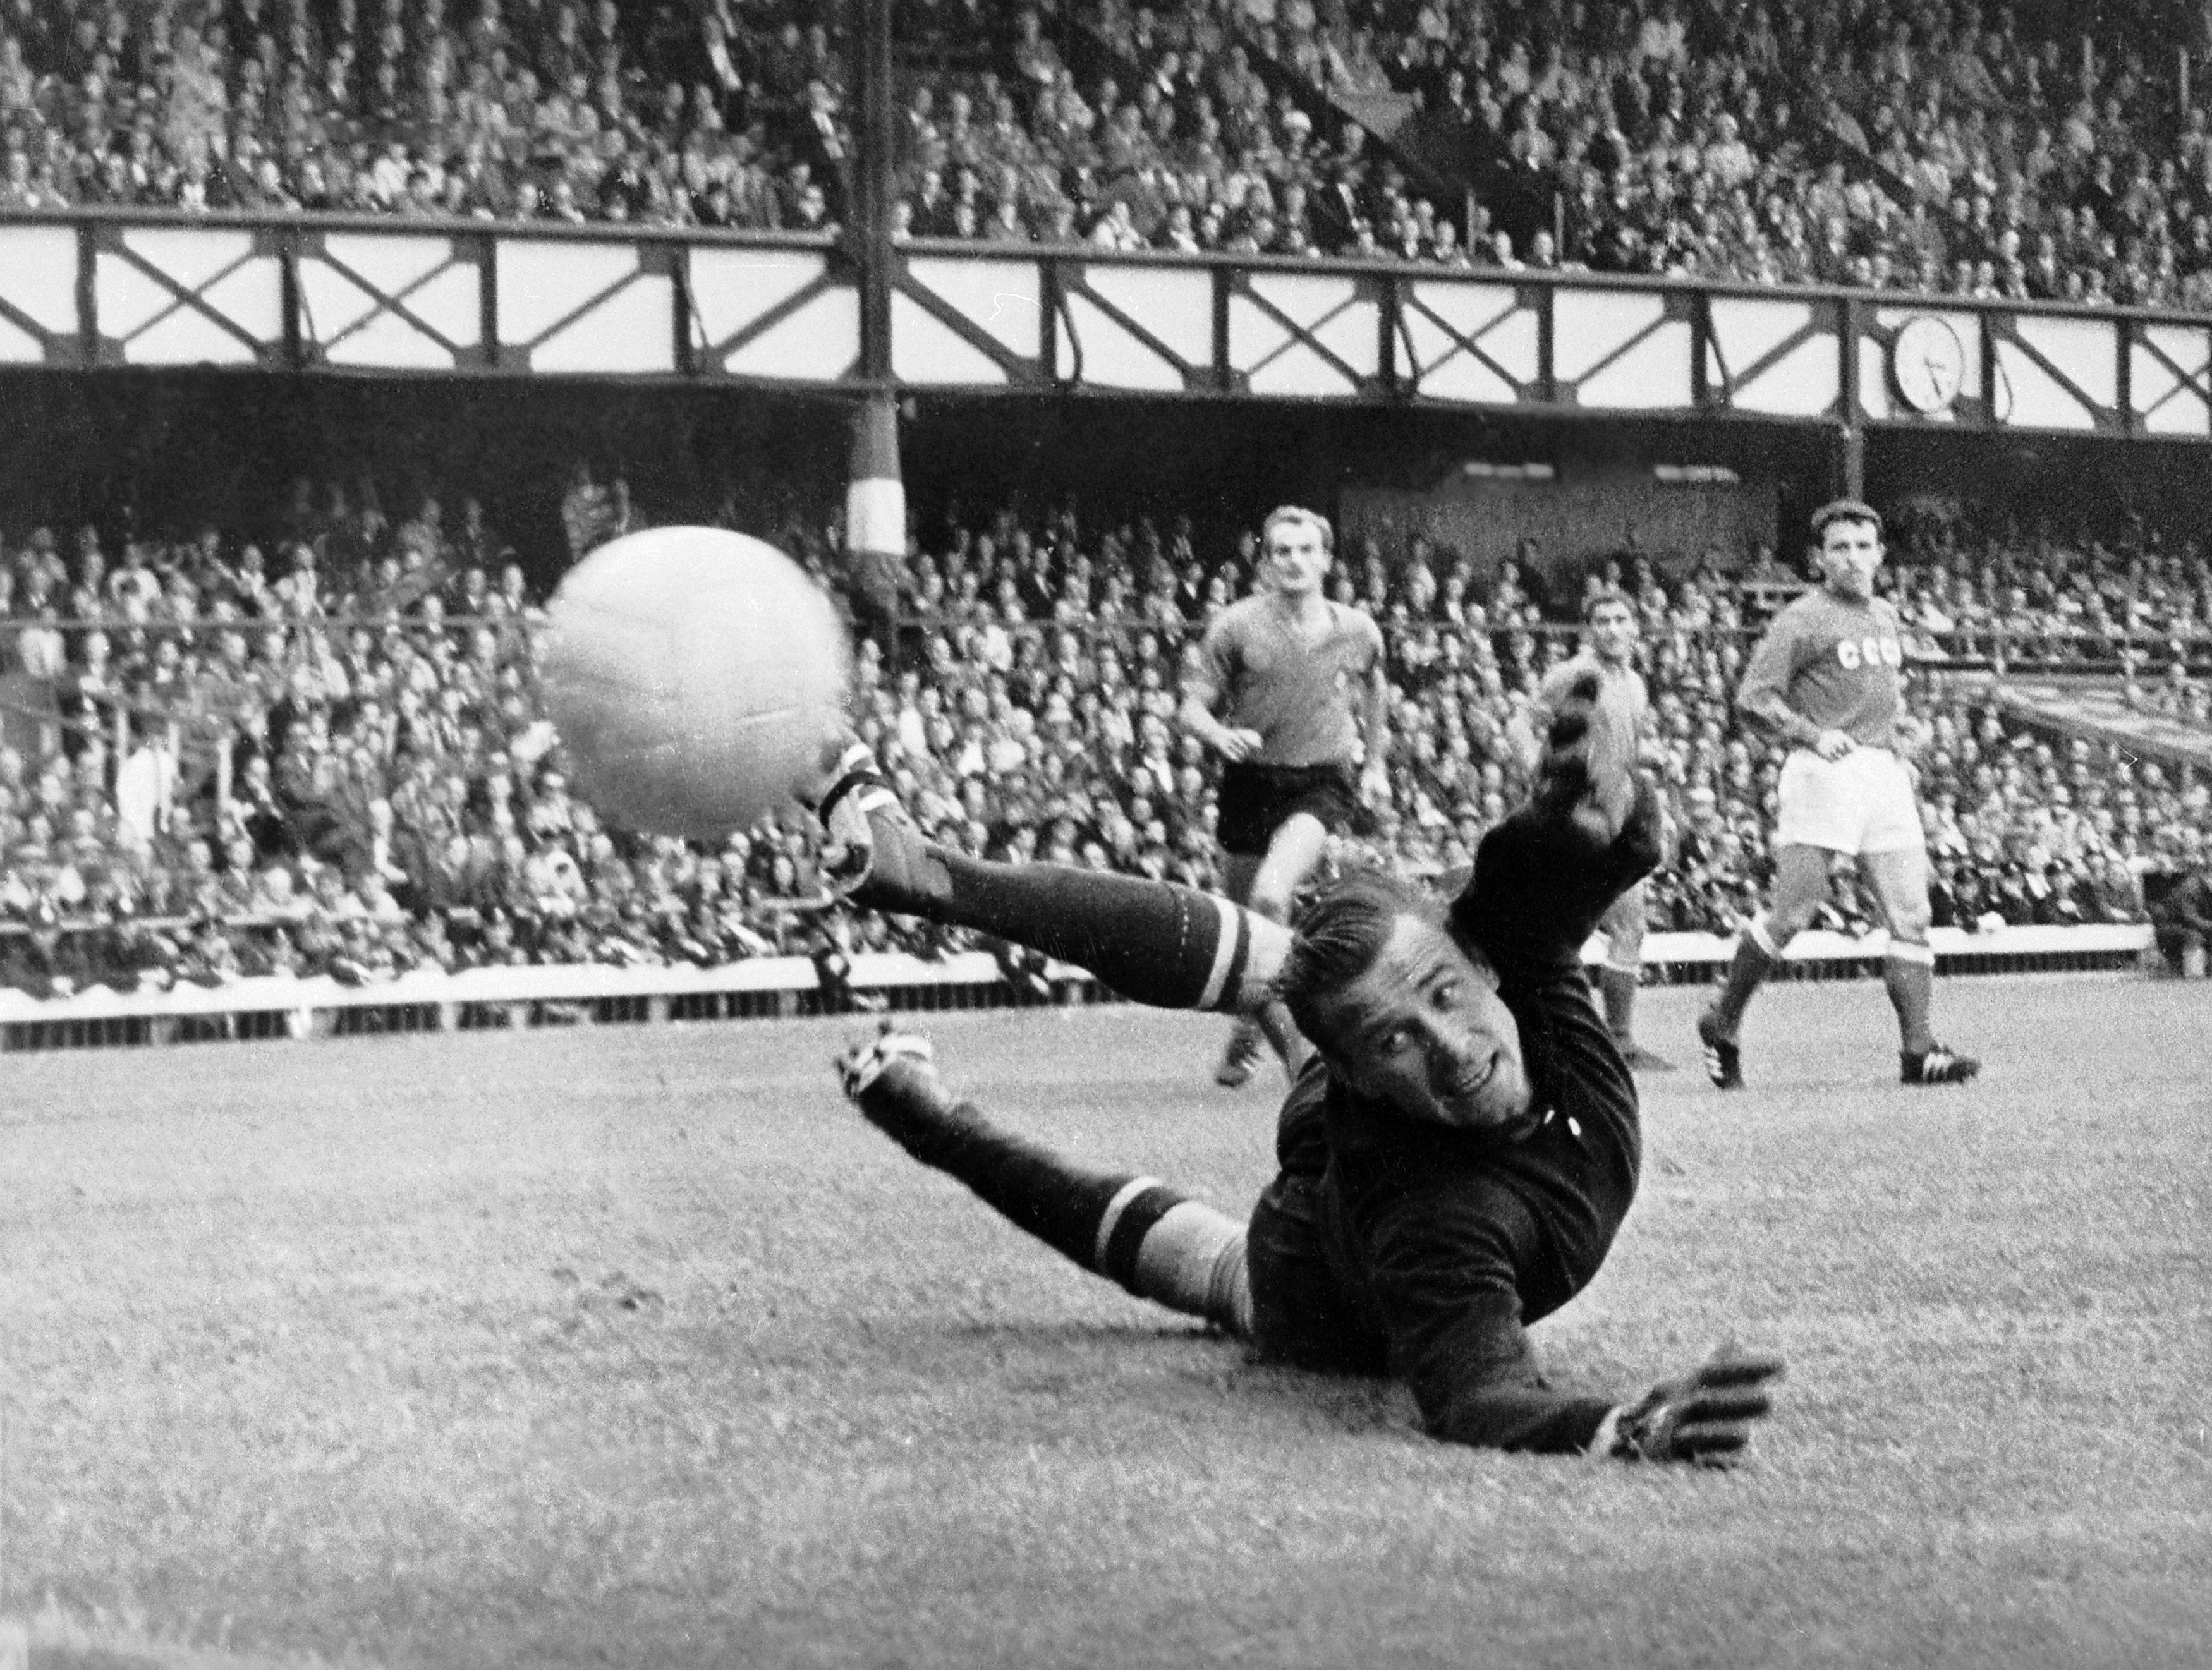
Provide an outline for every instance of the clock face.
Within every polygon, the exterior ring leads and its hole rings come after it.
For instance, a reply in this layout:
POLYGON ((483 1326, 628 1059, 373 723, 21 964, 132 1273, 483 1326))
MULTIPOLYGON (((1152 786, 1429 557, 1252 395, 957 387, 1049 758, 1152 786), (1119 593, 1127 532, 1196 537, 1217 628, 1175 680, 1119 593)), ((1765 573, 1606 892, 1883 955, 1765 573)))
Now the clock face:
POLYGON ((1966 350, 1957 333, 1946 320, 1923 315, 1908 321, 1897 333, 1892 349, 1892 376, 1900 397, 1914 410, 1927 415, 1948 409, 1962 388, 1966 369, 1966 350))

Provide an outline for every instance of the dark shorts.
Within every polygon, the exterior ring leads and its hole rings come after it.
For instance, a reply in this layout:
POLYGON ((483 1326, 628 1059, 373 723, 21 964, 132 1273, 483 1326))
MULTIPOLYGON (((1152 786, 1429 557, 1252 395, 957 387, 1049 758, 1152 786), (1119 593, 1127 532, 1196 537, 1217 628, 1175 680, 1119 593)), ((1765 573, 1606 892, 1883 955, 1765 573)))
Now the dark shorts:
POLYGON ((1354 769, 1348 762, 1294 768, 1232 762, 1224 766, 1218 799, 1217 833, 1222 848, 1231 854, 1263 858, 1277 830, 1292 817, 1302 812, 1313 816, 1333 835, 1358 828, 1362 812, 1354 769))

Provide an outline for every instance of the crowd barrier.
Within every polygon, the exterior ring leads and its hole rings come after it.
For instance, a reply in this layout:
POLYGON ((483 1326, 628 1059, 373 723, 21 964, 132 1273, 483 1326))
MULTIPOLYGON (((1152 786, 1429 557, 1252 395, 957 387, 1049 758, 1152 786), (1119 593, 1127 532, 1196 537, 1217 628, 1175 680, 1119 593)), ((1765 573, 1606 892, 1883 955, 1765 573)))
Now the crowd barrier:
MULTIPOLYGON (((678 1022, 799 1016, 825 1012, 824 993, 815 963, 805 957, 769 957, 714 968, 574 965, 414 973, 368 985, 280 976, 124 993, 101 987, 44 1000, 19 991, 0 991, 0 1048, 13 1051, 245 1039, 299 1040, 362 1034, 606 1023, 678 1022)), ((982 1007, 1018 1003, 1113 1001, 1080 968, 1053 963, 1042 973, 1050 993, 1015 993, 990 954, 969 951, 932 961, 902 953, 864 953, 851 958, 848 985, 902 1010, 982 1007)), ((2146 924, 2068 927, 2011 926, 1976 932, 1940 928, 1930 936, 1941 974, 2067 972, 2134 968, 2152 941, 2146 924)), ((1791 944, 1783 978, 1850 979, 1878 973, 1887 936, 1810 932, 1791 944)), ((1711 980, 1733 955, 1732 939, 1706 933, 1653 933, 1644 944, 1646 976, 1664 984, 1711 980)))

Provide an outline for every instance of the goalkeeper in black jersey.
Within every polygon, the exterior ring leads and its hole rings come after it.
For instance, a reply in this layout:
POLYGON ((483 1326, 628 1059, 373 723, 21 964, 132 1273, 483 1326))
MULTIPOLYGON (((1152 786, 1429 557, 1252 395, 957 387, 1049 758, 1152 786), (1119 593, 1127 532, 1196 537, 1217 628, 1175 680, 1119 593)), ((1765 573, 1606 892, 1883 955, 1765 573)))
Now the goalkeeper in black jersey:
POLYGON ((1483 839, 1471 879, 1449 907, 1381 876, 1356 876, 1322 892, 1291 931, 1215 897, 1156 882, 1057 866, 985 864, 925 841, 857 750, 818 801, 834 844, 846 850, 861 904, 984 929, 1079 964, 1128 998, 1156 1005, 1243 1011, 1279 995, 1316 1049, 1281 1110, 1276 1176, 1244 1224, 1147 1176, 1095 1172, 1006 1133, 944 1088, 921 1040, 890 1033, 846 1059, 845 1086, 865 1114, 921 1161, 953 1175, 1012 1221, 1088 1268, 1249 1341, 1263 1359, 1322 1370, 1392 1375, 1409 1383, 1429 1431, 1442 1439, 1504 1448, 1713 1462, 1732 1458, 1767 1408, 1778 1361, 1725 1354, 1635 1399, 1573 1395, 1549 1388, 1537 1372, 1524 1328, 1565 1303, 1595 1277, 1634 1197, 1640 1157, 1637 1090, 1613 1035, 1594 1007, 1578 952, 1599 917, 1656 859, 1657 805, 1632 778, 1634 738, 1614 735, 1592 689, 1574 691, 1553 725, 1532 800, 1483 839))

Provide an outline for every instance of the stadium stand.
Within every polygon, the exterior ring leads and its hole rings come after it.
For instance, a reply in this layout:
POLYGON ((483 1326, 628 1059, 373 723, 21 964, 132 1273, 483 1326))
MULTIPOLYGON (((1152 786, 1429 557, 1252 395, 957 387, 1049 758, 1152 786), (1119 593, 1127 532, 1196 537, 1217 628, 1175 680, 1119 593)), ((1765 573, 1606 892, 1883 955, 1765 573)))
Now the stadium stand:
MULTIPOLYGON (((1372 257, 1502 269, 1566 268, 2009 298, 2199 308, 2212 301, 2212 132, 2172 6, 2153 0, 2099 7, 1926 8, 1893 0, 1845 9, 1719 0, 1650 0, 1610 7, 1360 1, 1011 6, 945 3, 902 9, 901 226, 904 236, 1081 243, 1103 249, 1372 257)), ((842 8, 720 4, 692 9, 455 0, 239 3, 222 9, 58 8, 25 2, 0 21, 0 210, 293 210, 834 231, 846 210, 852 160, 842 8)))
POLYGON ((1319 86, 1364 94, 1388 85, 1412 106, 1407 137, 1462 157, 1483 196, 1523 228, 1553 223, 1560 258, 1598 268, 2032 299, 2200 307, 2212 281, 2203 106, 2187 83, 2186 46, 2202 38, 2201 21, 2165 5, 1939 7, 1885 3, 1847 9, 1672 1, 1602 8, 1488 7, 1434 1, 1409 9, 1364 3, 1279 6, 1260 33, 1319 86))
POLYGON ((2066 7, 1826 9, 1690 0, 1600 7, 1264 2, 1228 9, 1192 4, 1023 11, 1005 58, 982 69, 916 76, 903 122, 904 230, 911 236, 1087 242, 1104 248, 1378 257, 1508 270, 1561 268, 2083 303, 2200 307, 2212 296, 2212 169, 2206 113, 2177 58, 2147 55, 2145 41, 2174 39, 2166 5, 2100 7, 2087 25, 2066 7))
POLYGON ((466 0, 448 15, 441 0, 310 5, 306 0, 242 0, 234 6, 137 9, 18 4, 0 19, 0 210, 85 206, 485 217, 824 229, 842 213, 849 144, 842 104, 846 49, 836 9, 618 7, 611 0, 543 6, 466 0))
MULTIPOLYGON (((207 986, 290 975, 366 988, 411 973, 550 964, 709 968, 779 955, 808 956, 829 985, 859 956, 945 956, 970 949, 959 937, 787 908, 819 892, 811 836, 795 824, 753 832, 714 852, 610 831, 570 792, 534 689, 532 642, 541 618, 511 550, 471 500, 453 518, 433 499, 395 524, 369 489, 298 489, 283 540, 244 544, 212 528, 107 549, 97 528, 8 538, 0 568, 0 656, 9 733, 0 775, 0 982, 33 993, 207 986)), ((963 849, 1105 866, 1207 885, 1213 881, 1211 764, 1172 721, 1182 664, 1210 614, 1246 589, 1255 543, 1202 553, 1188 519, 1098 523, 1007 507, 950 525, 915 552, 896 618, 860 643, 853 717, 928 829, 963 849)), ((2142 922, 2147 890, 2206 861, 2212 818, 2198 774, 2010 719, 1983 675, 1997 641, 2038 665, 2117 667, 2138 642, 2174 649, 2160 699, 2202 716, 2209 581, 2203 558, 1934 514, 1905 518, 1890 580, 1938 663, 1921 702, 1933 729, 1923 766, 1940 925, 1960 927, 2142 922)), ((1393 689, 1394 796, 1364 844, 1414 871, 1455 867, 1522 787, 1515 736, 1534 683, 1572 641, 1508 566, 1486 586, 1465 561, 1421 539, 1392 551, 1371 539, 1342 556, 1330 586, 1385 622, 1393 689)), ((1761 887, 1776 766, 1729 710, 1751 594, 1707 561, 1667 581, 1647 553, 1594 571, 1638 600, 1680 856, 1652 892, 1655 929, 1726 933, 1761 887)), ((562 506, 573 553, 637 524, 625 488, 575 474, 562 506)), ((797 521, 773 534, 827 580, 836 529, 797 521)), ((1863 936, 1872 919, 1846 878, 1820 926, 1863 936)))

